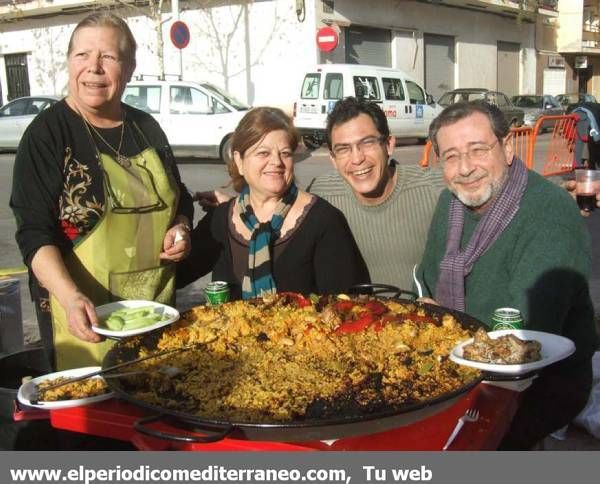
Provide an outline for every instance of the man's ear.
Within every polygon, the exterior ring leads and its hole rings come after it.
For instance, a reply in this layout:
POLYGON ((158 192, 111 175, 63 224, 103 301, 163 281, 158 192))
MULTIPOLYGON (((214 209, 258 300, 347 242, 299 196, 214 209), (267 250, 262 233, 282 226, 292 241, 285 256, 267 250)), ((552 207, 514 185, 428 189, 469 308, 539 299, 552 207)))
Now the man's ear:
POLYGON ((395 148, 396 143, 396 139, 395 137, 390 135, 387 140, 386 143, 386 150, 387 152, 389 157, 391 157, 395 148))
POLYGON ((512 165, 514 156, 515 155, 514 150, 514 136, 509 133, 502 141, 502 146, 506 160, 508 166, 512 165))
POLYGON ((329 158, 331 163, 336 170, 338 169, 336 164, 335 159, 331 150, 329 152, 329 158))
POLYGON ((236 165, 238 171, 241 176, 244 176, 242 158, 238 150, 233 152, 234 161, 236 165))

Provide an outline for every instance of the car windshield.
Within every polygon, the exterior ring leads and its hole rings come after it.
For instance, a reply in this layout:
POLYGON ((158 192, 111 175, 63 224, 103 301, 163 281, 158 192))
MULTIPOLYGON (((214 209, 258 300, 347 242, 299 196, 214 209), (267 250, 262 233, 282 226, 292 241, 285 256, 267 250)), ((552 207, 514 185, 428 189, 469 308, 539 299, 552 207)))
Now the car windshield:
POLYGON ((451 92, 453 91, 445 93, 438 102, 439 105, 446 106, 459 102, 464 101, 470 101, 482 99, 485 97, 485 92, 478 91, 472 92, 451 92))
POLYGON ((577 94, 576 92, 571 94, 564 94, 557 96, 561 104, 574 104, 586 102, 597 102, 595 97, 593 95, 582 93, 577 94))
POLYGON ((515 106, 525 108, 543 108, 543 96, 515 96, 512 98, 512 102, 515 106))
POLYGON ((208 83, 201 83, 202 87, 209 90, 215 94, 220 98, 233 107, 239 111, 249 110, 251 108, 244 103, 240 101, 230 94, 224 90, 212 84, 208 83))

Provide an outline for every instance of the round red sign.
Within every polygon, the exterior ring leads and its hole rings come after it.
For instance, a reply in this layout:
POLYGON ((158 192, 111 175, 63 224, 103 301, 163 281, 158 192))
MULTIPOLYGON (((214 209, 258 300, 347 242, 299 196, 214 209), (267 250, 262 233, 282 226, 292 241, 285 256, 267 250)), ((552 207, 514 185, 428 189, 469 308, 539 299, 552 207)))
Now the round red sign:
POLYGON ((339 39, 336 30, 331 27, 327 26, 321 28, 318 30, 316 39, 317 45, 321 51, 327 52, 331 52, 337 47, 339 39))
POLYGON ((170 32, 170 37, 173 44, 176 48, 181 49, 185 48, 189 44, 190 38, 190 33, 189 29, 185 23, 181 21, 176 21, 171 25, 170 32))

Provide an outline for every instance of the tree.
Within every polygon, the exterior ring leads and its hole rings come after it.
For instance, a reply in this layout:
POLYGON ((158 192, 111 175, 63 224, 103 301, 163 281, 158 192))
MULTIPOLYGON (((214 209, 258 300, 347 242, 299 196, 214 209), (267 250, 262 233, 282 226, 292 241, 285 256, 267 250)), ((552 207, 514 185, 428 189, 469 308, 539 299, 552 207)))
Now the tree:
MULTIPOLYGON (((223 7, 218 11, 214 7, 215 2, 211 2, 212 6, 199 7, 200 20, 194 24, 194 29, 206 44, 206 56, 196 56, 195 63, 200 67, 208 72, 221 75, 223 79, 223 87, 228 91, 230 79, 244 72, 247 74, 247 83, 250 83, 250 69, 260 63, 262 56, 281 27, 282 19, 279 15, 277 2, 273 2, 273 9, 272 22, 261 17, 262 30, 269 33, 267 37, 258 48, 250 45, 249 18, 251 0, 240 0, 236 2, 221 2, 229 5, 219 5, 223 7), (241 59, 236 56, 234 46, 236 41, 245 48, 245 56, 241 59)), ((197 6, 203 2, 191 1, 187 3, 191 6, 197 6)))
POLYGON ((164 79, 165 75, 164 58, 164 42, 162 30, 162 25, 172 19, 169 17, 163 20, 162 12, 163 8, 163 0, 148 0, 148 6, 145 8, 124 0, 117 0, 117 3, 142 15, 147 17, 152 21, 155 33, 155 38, 156 52, 158 64, 158 70, 160 79, 164 79))

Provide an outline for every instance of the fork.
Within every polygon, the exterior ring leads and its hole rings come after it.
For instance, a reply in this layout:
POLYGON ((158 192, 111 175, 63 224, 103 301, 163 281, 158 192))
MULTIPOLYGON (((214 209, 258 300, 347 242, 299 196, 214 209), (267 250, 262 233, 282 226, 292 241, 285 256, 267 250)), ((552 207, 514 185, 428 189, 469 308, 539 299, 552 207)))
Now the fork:
POLYGON ((450 445, 454 440, 457 435, 462 428, 465 422, 476 422, 479 418, 479 411, 475 409, 468 409, 463 416, 460 417, 456 425, 445 444, 442 450, 447 450, 450 445))

